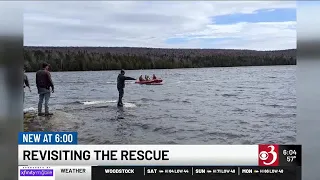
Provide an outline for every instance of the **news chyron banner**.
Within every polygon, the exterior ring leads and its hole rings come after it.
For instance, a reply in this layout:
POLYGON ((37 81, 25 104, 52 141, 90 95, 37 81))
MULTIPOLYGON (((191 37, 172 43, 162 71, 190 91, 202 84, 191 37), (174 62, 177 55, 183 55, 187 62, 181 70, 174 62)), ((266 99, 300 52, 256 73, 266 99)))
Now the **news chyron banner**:
POLYGON ((35 132, 31 133, 19 133, 19 149, 18 153, 19 163, 19 180, 95 180, 138 179, 143 180, 166 179, 203 180, 222 179, 226 180, 230 179, 245 180, 265 179, 276 180, 284 179, 297 180, 301 179, 301 145, 278 145, 274 144, 254 145, 80 145, 77 141, 77 133, 73 132, 35 132))

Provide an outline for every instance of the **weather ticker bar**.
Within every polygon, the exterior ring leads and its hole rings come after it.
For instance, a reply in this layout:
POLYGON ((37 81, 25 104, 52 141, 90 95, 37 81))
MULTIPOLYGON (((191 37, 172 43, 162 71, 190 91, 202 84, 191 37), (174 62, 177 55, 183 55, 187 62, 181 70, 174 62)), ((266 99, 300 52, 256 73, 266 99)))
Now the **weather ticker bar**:
POLYGON ((224 180, 236 178, 240 180, 239 177, 247 180, 261 179, 261 178, 274 180, 287 178, 296 180, 301 179, 301 167, 288 166, 280 167, 281 166, 273 167, 261 167, 253 166, 255 167, 235 166, 223 166, 219 167, 213 166, 167 166, 143 166, 123 167, 117 166, 113 167, 93 166, 92 169, 91 180, 97 180, 106 179, 110 180, 123 179, 130 179, 134 178, 143 179, 171 179, 182 178, 185 180, 193 179, 202 180, 211 180, 214 178, 223 178, 224 180))

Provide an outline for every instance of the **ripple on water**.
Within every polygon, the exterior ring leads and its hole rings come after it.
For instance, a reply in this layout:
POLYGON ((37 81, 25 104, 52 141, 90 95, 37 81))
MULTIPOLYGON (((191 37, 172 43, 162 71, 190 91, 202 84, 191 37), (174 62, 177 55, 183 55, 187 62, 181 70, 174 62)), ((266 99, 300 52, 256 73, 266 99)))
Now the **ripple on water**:
POLYGON ((164 134, 172 134, 177 132, 180 130, 178 130, 174 127, 156 127, 158 128, 154 128, 153 131, 154 132, 158 132, 164 134))
POLYGON ((233 97, 237 96, 237 94, 222 94, 223 97, 233 97))
POLYGON ((274 119, 283 118, 295 118, 296 116, 296 114, 276 114, 270 113, 266 113, 264 114, 260 117, 274 118, 274 119))
POLYGON ((219 131, 221 132, 216 131, 218 132, 209 132, 205 133, 205 135, 212 136, 217 136, 229 138, 233 139, 234 138, 240 138, 245 137, 245 135, 231 132, 225 132, 219 131))

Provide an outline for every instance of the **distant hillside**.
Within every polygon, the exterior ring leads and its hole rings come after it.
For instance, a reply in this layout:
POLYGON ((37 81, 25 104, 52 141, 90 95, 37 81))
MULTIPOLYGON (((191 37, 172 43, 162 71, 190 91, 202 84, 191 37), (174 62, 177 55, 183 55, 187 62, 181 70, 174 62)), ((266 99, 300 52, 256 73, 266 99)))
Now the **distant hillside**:
POLYGON ((257 66, 280 65, 296 65, 296 49, 273 51, 236 50, 216 49, 171 49, 149 48, 114 47, 34 47, 26 46, 24 49, 24 53, 25 65, 28 71, 35 71, 39 69, 39 65, 44 61, 50 63, 53 71, 86 71, 127 69, 161 69, 184 68, 219 67, 244 66, 257 66))

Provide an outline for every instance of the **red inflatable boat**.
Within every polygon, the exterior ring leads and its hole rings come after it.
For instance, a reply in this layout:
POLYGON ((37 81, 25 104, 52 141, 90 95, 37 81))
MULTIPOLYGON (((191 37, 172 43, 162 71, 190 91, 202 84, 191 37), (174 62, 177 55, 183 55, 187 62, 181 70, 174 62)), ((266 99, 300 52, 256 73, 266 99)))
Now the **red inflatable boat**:
POLYGON ((139 81, 139 80, 134 83, 140 84, 153 85, 162 85, 162 81, 164 80, 159 79, 155 79, 155 80, 141 81, 139 81))

